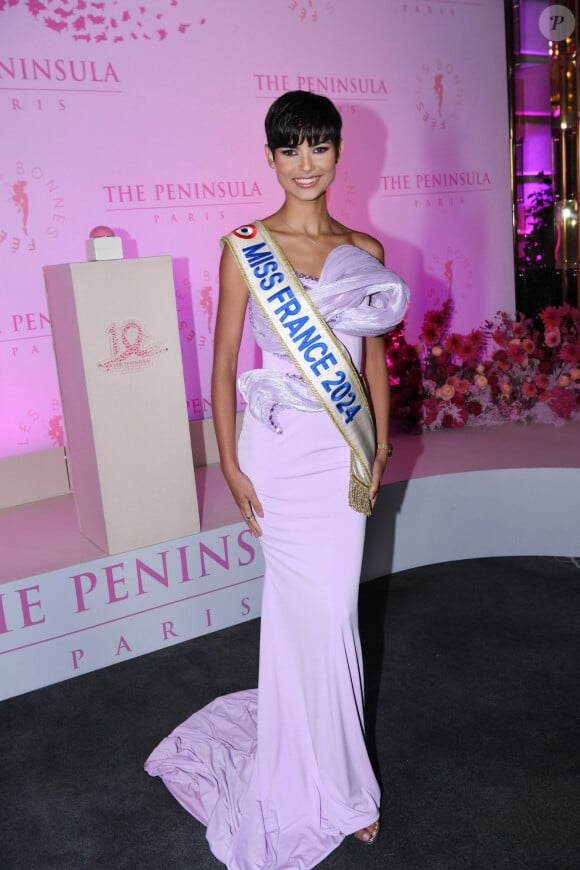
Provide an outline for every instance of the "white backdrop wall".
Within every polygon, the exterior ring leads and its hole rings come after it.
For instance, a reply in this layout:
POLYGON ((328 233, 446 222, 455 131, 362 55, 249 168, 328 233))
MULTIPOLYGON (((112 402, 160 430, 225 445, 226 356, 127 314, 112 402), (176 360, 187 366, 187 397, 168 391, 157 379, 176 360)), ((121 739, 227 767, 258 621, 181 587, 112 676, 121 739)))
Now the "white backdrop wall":
MULTIPOLYGON (((63 443, 63 425, 41 266, 84 259, 84 242, 93 225, 108 224, 122 237, 126 256, 172 255, 189 416, 194 419, 211 416, 209 387, 216 303, 220 236, 235 226, 274 211, 280 202, 276 181, 263 156, 263 118, 270 103, 284 90, 301 88, 324 93, 336 102, 344 117, 345 146, 330 204, 337 219, 378 236, 385 246, 388 264, 402 274, 414 292, 407 330, 416 336, 425 310, 452 294, 457 306, 455 328, 467 331, 501 309, 514 310, 506 70, 502 0, 244 0, 99 0, 0 0, 0 457, 28 452, 63 443)), ((253 367, 255 352, 250 335, 245 335, 241 366, 253 367)))

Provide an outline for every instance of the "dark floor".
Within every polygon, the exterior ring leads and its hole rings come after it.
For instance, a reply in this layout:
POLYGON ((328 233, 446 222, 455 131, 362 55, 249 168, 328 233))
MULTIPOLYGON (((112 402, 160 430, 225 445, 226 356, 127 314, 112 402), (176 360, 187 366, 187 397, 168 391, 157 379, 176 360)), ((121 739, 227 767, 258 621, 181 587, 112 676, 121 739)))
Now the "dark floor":
MULTIPOLYGON (((580 733, 580 560, 524 557, 465 561, 416 569, 364 585, 361 591, 361 628, 365 649, 369 734, 383 786, 382 835, 374 847, 347 841, 320 866, 326 870, 576 870, 580 867, 580 756, 577 745, 580 733)), ((143 773, 143 762, 156 743, 178 723, 215 696, 256 684, 259 623, 254 621, 0 703, 0 867, 4 870, 115 870, 119 868, 146 870, 216 870, 221 866, 207 850, 203 828, 174 801, 160 781, 143 773)))

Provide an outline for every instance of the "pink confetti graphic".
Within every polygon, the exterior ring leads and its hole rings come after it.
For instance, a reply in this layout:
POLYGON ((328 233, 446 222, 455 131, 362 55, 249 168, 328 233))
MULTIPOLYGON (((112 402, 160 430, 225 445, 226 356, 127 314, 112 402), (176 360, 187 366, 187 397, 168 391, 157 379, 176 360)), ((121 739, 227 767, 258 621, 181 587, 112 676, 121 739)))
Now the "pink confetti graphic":
MULTIPOLYGON (((85 0, 22 0, 0 0, 0 13, 8 11, 12 7, 23 5, 37 22, 52 32, 71 36, 75 42, 96 43, 108 42, 119 43, 131 40, 163 41, 176 33, 183 35, 189 32, 191 23, 181 19, 177 0, 157 0, 146 5, 123 3, 118 0, 103 0, 99 2, 89 2, 85 0)), ((200 26, 206 22, 202 18, 200 26)))

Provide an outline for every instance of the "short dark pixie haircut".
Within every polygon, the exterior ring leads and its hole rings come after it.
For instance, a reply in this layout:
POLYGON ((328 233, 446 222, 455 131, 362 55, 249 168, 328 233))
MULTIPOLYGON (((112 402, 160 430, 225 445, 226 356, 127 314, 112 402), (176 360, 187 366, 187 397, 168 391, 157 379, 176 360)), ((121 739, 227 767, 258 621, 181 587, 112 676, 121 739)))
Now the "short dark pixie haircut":
POLYGON ((294 147, 301 144, 306 140, 310 146, 329 141, 333 143, 337 152, 340 145, 342 121, 339 113, 332 102, 324 96, 305 91, 297 90, 283 94, 270 107, 265 120, 267 143, 272 152, 281 147, 294 147))

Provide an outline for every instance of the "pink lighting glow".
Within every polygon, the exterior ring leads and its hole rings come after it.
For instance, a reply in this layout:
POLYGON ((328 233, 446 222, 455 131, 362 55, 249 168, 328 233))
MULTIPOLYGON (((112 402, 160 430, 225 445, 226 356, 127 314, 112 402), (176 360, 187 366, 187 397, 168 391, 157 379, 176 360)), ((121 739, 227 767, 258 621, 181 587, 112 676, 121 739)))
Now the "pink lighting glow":
MULTIPOLYGON (((106 0, 90 15, 52 0, 0 4, 0 113, 4 133, 0 169, 0 458, 61 445, 64 425, 41 267, 85 260, 86 232, 97 223, 122 238, 125 257, 171 255, 189 418, 211 417, 209 387, 218 286, 219 238, 232 228, 273 211, 280 204, 277 183, 263 156, 263 119, 269 104, 284 90, 307 87, 326 94, 337 103, 344 120, 345 145, 330 203, 336 217, 382 239, 388 264, 405 278, 414 293, 407 327, 410 338, 418 333, 425 312, 452 296, 456 310, 455 329, 466 332, 500 309, 513 310, 514 302, 506 75, 502 0, 481 4, 373 3, 372 15, 362 19, 358 3, 290 2, 227 3, 227 16, 206 0, 118 3, 106 0), (479 34, 476 43, 465 39, 466 32, 479 34)), ((256 353, 249 332, 243 338, 242 365, 253 368, 256 353)))

